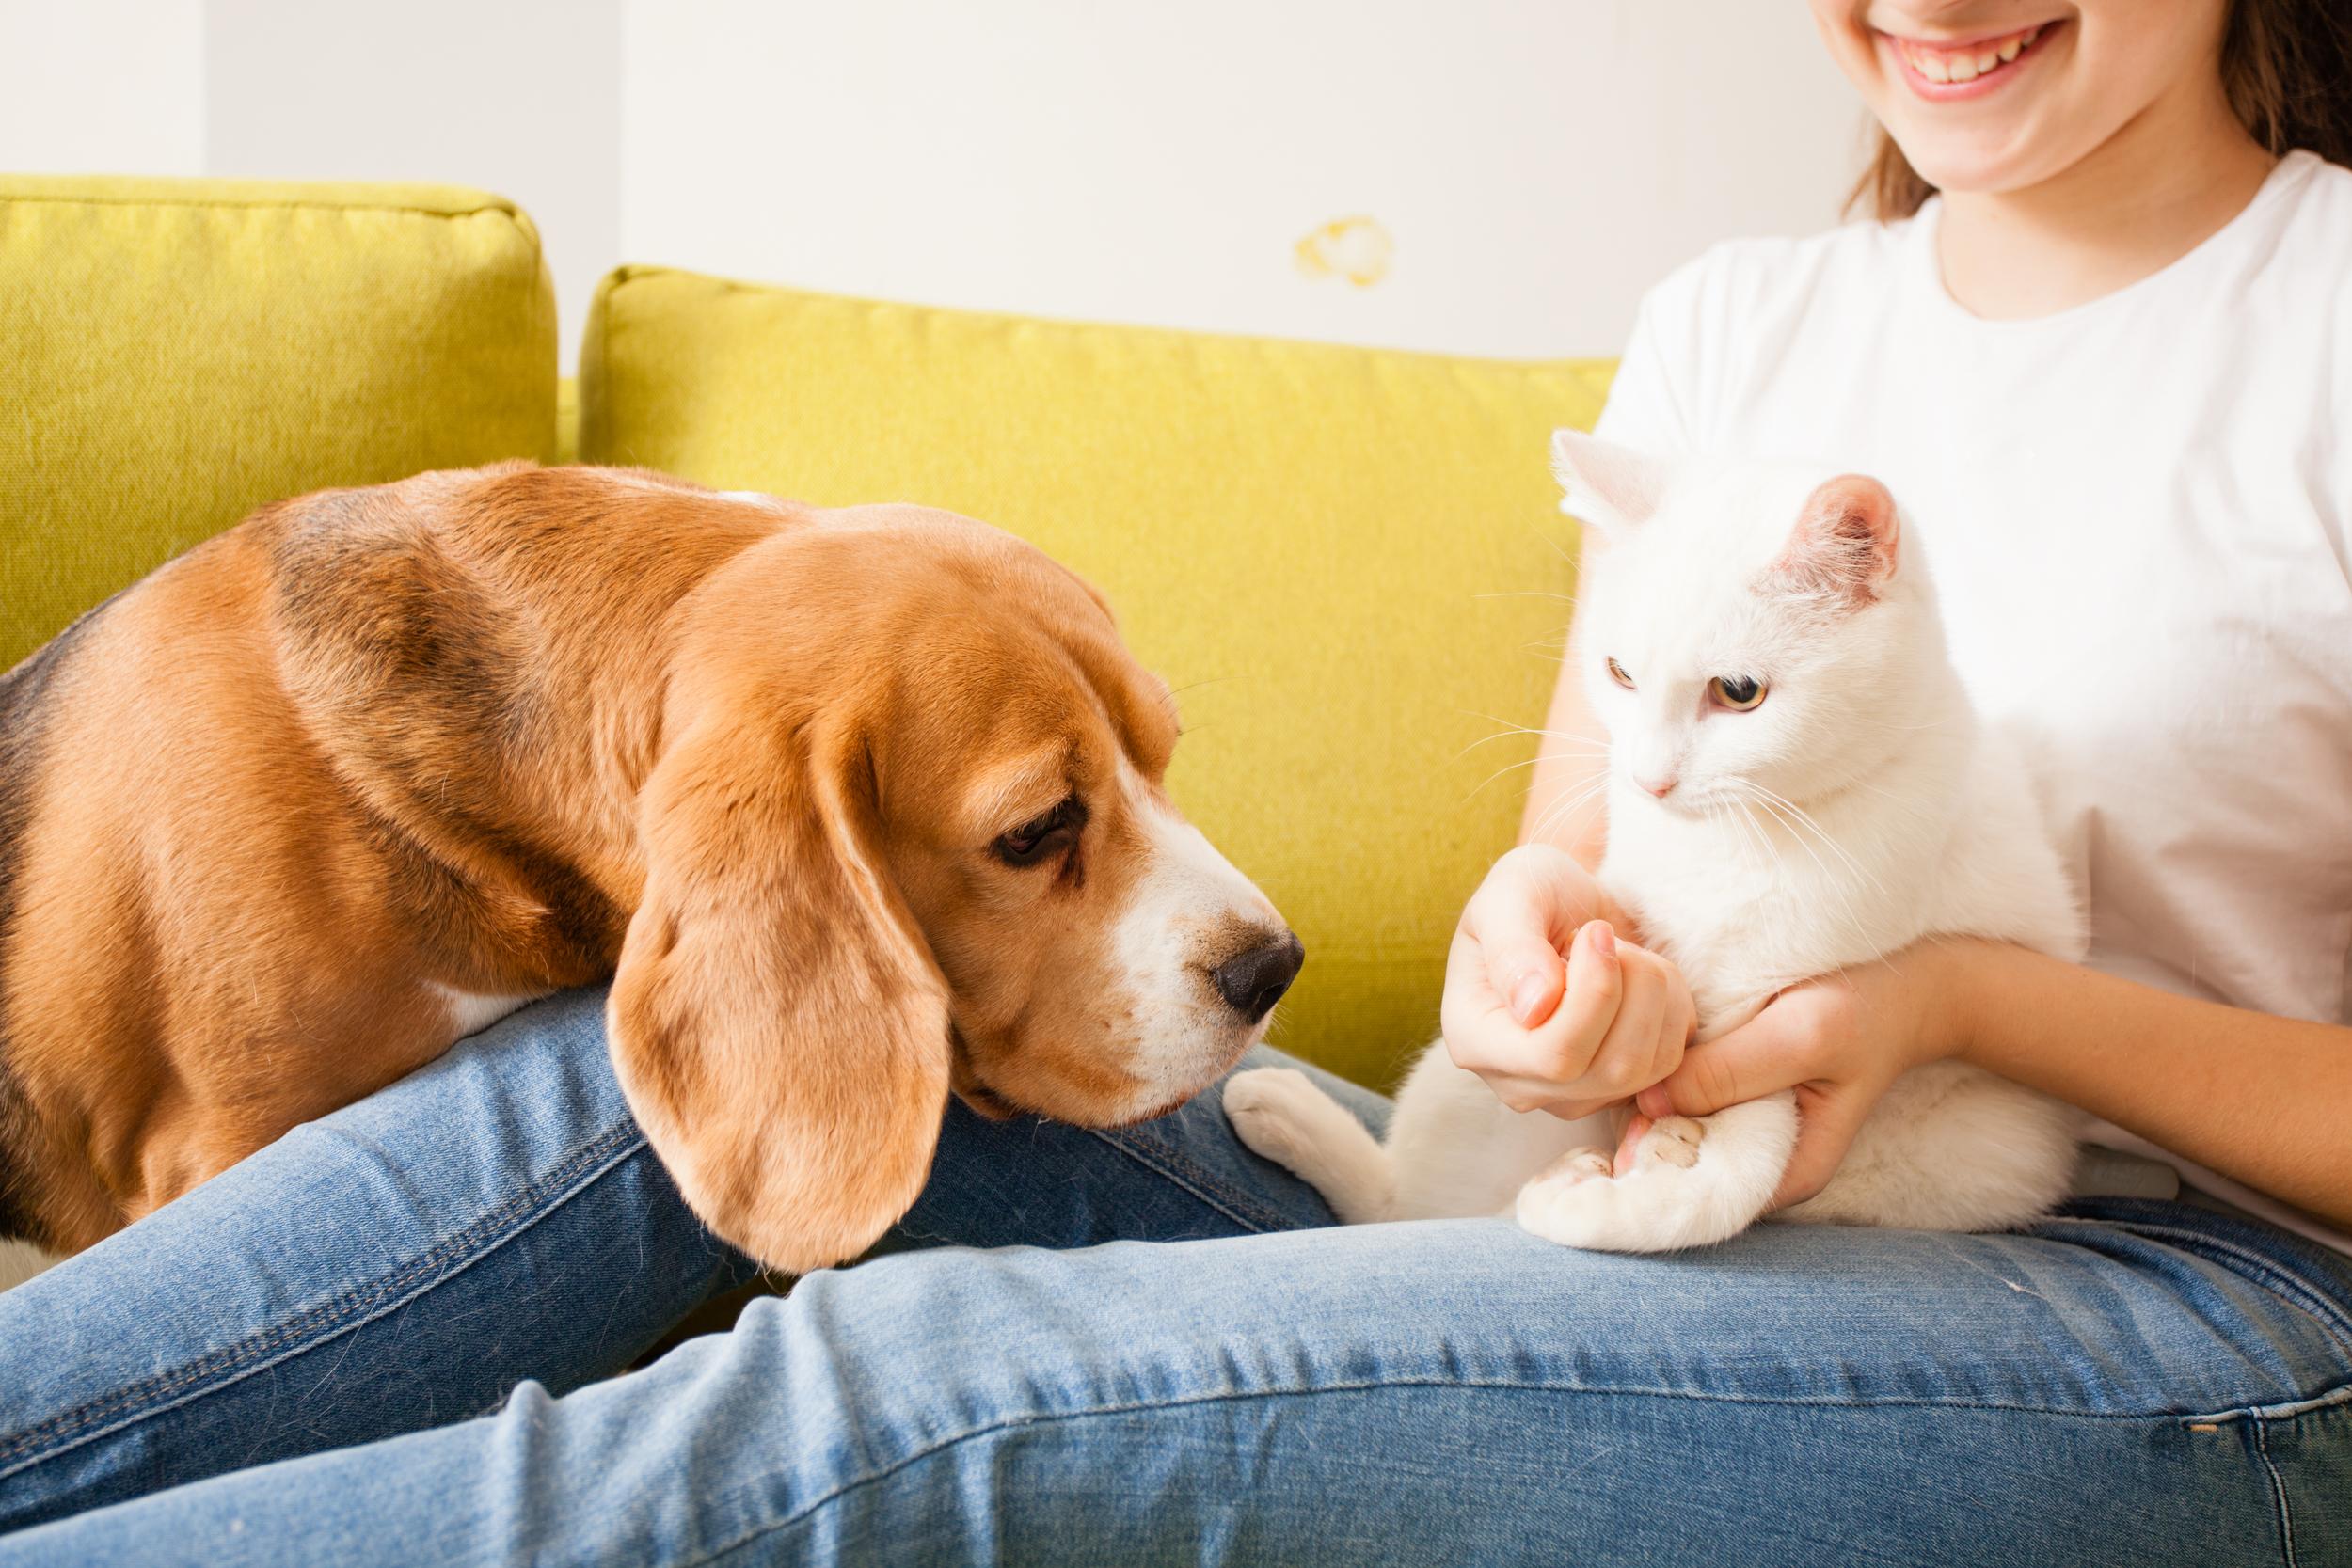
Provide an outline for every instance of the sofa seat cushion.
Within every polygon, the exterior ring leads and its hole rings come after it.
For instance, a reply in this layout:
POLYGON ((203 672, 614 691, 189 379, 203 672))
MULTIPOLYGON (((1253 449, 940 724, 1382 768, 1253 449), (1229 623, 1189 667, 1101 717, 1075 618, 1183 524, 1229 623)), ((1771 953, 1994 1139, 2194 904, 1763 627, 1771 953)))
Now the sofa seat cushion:
POLYGON ((1576 539, 1547 470, 1549 431, 1597 417, 1612 369, 1606 362, 1512 363, 1031 319, 861 301, 633 266, 607 278, 593 308, 581 356, 580 456, 589 461, 645 465, 722 487, 761 489, 823 504, 914 499, 982 517, 1030 539, 1104 588, 1137 654, 1177 689, 1186 732, 1170 780, 1178 802, 1274 899, 1304 938, 1309 962, 1275 1024, 1275 1042, 1369 1083, 1381 1083, 1435 1031, 1446 947, 1462 902, 1493 857, 1512 843, 1534 738, 1556 671, 1576 539))
POLYGON ((532 223, 509 202, 475 192, 432 186, 277 184, 242 182, 0 176, 0 669, 11 665, 90 606, 268 500, 331 484, 377 483, 432 467, 554 454, 556 324, 552 289, 532 223))

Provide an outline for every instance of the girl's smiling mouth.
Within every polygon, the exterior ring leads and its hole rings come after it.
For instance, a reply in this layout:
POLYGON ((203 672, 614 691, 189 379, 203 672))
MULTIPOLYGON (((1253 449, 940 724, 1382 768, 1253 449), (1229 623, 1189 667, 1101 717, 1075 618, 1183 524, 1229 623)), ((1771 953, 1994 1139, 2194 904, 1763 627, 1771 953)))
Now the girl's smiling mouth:
POLYGON ((1906 82, 1918 96, 1937 103, 1976 98, 1996 90, 2015 74, 2064 23, 2053 21, 1998 35, 1953 42, 1934 42, 1880 32, 1881 40, 1899 65, 1906 82))

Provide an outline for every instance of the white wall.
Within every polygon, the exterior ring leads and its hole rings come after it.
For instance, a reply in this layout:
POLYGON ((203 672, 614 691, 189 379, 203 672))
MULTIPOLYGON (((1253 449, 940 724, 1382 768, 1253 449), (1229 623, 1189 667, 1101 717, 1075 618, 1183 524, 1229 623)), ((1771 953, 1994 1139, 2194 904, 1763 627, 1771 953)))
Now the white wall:
POLYGON ((504 191, 534 214, 549 246, 570 348, 594 279, 617 261, 660 261, 829 289, 976 306, 1508 355, 1605 352, 1617 345, 1644 283, 1719 236, 1826 225, 1858 158, 1859 112, 1789 0, 1195 0, 1184 6, 1073 0, 415 0, 369 6, 274 0, 0 0, 0 167, 455 181, 504 191), (1391 248, 1385 277, 1365 285, 1301 269, 1296 244, 1327 221, 1367 217, 1391 248))
POLYGON ((953 7, 911 0, 777 6, 757 0, 628 0, 622 237, 628 255, 840 291, 1024 310, 1506 355, 1610 351, 1621 339, 1645 283, 1718 237, 1747 231, 1804 231, 1831 222, 1854 164, 1859 109, 1820 48, 1802 5, 1747 0, 1193 0, 1184 7, 1057 0, 953 7), (1324 222, 1355 214, 1375 219, 1394 244, 1386 279, 1365 287, 1301 273, 1294 245, 1324 222))
POLYGON ((25 173, 103 169, 173 175, 201 173, 203 121, 203 0, 0 0, 0 167, 25 173))
POLYGON ((205 0, 207 109, 203 168, 211 174, 265 178, 429 181, 491 189, 520 203, 540 229, 564 316, 565 362, 572 360, 583 309, 596 280, 622 258, 619 197, 620 0, 412 0, 361 6, 329 0, 205 0))

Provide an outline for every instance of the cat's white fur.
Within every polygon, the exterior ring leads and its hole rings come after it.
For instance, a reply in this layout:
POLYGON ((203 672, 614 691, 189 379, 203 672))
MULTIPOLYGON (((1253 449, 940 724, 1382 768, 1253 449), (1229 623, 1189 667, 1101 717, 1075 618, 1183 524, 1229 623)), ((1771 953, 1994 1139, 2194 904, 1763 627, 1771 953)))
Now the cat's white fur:
MULTIPOLYGON (((2015 757, 1975 716, 1947 657, 1923 552, 1877 483, 1798 464, 1669 465, 1566 431, 1554 439, 1554 464, 1573 511, 1607 535, 1579 617, 1576 657, 1592 711, 1608 732, 1607 847, 1599 880, 1640 922, 1644 942, 1675 961, 1693 993, 1703 1041, 1745 1022, 1781 989, 1824 973, 1880 960, 1931 933, 2006 939, 2072 961, 2086 951, 2085 924, 2015 757), (1761 679, 1766 699, 1747 713, 1708 703, 1708 681, 1718 676, 1761 679), (1608 672, 1612 657, 1636 683, 1629 690, 1608 672), (1673 780, 1662 800, 1642 785, 1673 780)), ((1722 1242, 1764 1215, 1796 1143, 1797 1109, 1786 1092, 1693 1120, 1664 1117, 1642 1140, 1626 1175, 1609 1174, 1624 1110, 1576 1122, 1506 1109, 1479 1078, 1453 1065, 1442 1039, 1426 1052, 1398 1098, 1386 1146, 1296 1071, 1261 1069, 1230 1081, 1224 1104, 1244 1141, 1316 1185, 1343 1222, 1511 1213, 1532 1233, 1582 1248, 1648 1252, 1722 1242)), ((1904 1073, 1875 1106, 1828 1186, 1782 1219, 1960 1230, 2028 1222, 2066 1192, 2075 1154, 2074 1115, 2037 1092, 1947 1061, 1904 1073)))

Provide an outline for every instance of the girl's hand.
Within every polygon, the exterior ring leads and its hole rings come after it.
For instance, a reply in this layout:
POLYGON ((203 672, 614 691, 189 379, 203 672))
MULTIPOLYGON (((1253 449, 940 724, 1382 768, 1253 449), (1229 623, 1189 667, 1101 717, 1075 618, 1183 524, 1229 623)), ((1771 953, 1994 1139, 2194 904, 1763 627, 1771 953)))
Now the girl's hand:
POLYGON ((1693 1048, 1670 1076, 1636 1096, 1638 1110, 1650 1118, 1675 1114, 1698 1117, 1785 1089, 1794 1089, 1800 1115, 1799 1139, 1772 1207, 1785 1208, 1819 1194, 1836 1171, 1869 1111, 1901 1071, 1956 1053, 1962 1043, 1950 1003, 1965 992, 1957 971, 1965 965, 1966 945, 1926 942, 1880 962, 1815 978, 1782 992, 1748 1022, 1715 1040, 1693 1048))
POLYGON ((1548 845, 1521 845, 1499 860, 1464 911, 1449 957, 1442 1009, 1443 1036, 1454 1063, 1481 1076, 1506 1105, 1517 1111, 1540 1109, 1569 1119, 1587 1116, 1668 1075, 1680 1064, 1696 1020, 1690 993, 1672 963, 1618 937, 1631 924, 1573 857, 1548 845))

